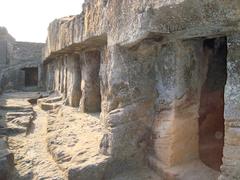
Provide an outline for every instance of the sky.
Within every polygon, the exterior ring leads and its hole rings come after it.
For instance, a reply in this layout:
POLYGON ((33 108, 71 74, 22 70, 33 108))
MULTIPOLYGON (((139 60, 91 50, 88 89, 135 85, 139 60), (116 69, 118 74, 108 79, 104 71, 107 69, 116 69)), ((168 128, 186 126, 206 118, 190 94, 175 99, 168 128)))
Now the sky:
POLYGON ((7 28, 9 33, 18 41, 39 42, 45 42, 47 37, 47 29, 50 22, 57 18, 72 15, 80 14, 81 12, 83 0, 1 0, 0 21, 0 26, 3 26, 7 28))

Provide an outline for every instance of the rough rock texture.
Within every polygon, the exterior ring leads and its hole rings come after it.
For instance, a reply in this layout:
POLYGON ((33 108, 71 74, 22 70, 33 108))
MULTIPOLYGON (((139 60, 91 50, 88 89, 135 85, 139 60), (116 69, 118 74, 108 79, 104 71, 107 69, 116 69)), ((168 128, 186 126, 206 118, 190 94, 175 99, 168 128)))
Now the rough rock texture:
POLYGON ((5 179, 9 179, 13 170, 14 166, 14 158, 13 153, 10 152, 8 148, 8 140, 7 136, 2 136, 1 134, 0 139, 0 179, 4 180, 5 179))
POLYGON ((227 33, 238 30, 239 10, 239 1, 236 0, 232 1, 228 0, 223 2, 205 0, 201 1, 187 0, 172 0, 168 1, 160 0, 155 0, 145 1, 139 0, 134 2, 125 0, 118 1, 116 0, 111 1, 107 0, 87 0, 83 6, 83 11, 80 15, 68 17, 53 21, 49 27, 49 33, 46 50, 47 56, 55 52, 71 46, 75 47, 77 43, 82 43, 82 48, 92 44, 91 42, 95 39, 99 41, 92 43, 96 46, 105 35, 107 32, 109 44, 112 45, 119 43, 123 44, 131 44, 144 38, 150 34, 154 33, 168 37, 174 35, 178 38, 188 38, 216 35, 227 33))
POLYGON ((239 59, 240 55, 239 53, 240 43, 238 34, 234 34, 228 38, 228 48, 227 71, 228 75, 227 79, 227 83, 225 87, 225 109, 224 113, 225 123, 225 133, 223 159, 223 165, 221 168, 222 172, 223 172, 220 178, 221 180, 230 179, 240 179, 239 168, 240 160, 238 156, 240 143, 239 138, 239 127, 240 129, 239 123, 240 119, 239 118, 239 90, 240 86, 239 77, 239 59))
POLYGON ((94 164, 100 164, 102 163, 105 167, 105 162, 107 157, 99 153, 99 146, 102 136, 103 131, 99 121, 99 113, 95 114, 87 114, 79 113, 76 108, 66 107, 61 109, 57 112, 51 112, 48 119, 48 125, 47 129, 48 135, 47 140, 48 144, 47 146, 50 153, 61 169, 65 172, 68 179, 99 179, 104 176, 104 167, 102 171, 98 169, 94 169, 94 164))
POLYGON ((47 130, 47 118, 48 114, 37 106, 32 106, 28 100, 36 99, 43 95, 39 93, 33 92, 12 92, 10 93, 4 93, 0 98, 0 117, 0 123, 4 128, 0 127, 0 135, 5 129, 9 130, 4 133, 8 138, 0 136, 0 180, 18 180, 41 179, 47 179, 64 180, 64 173, 61 171, 48 152, 46 140, 47 130), (8 146, 7 146, 10 151, 5 150, 7 144, 1 140, 7 141, 5 140, 8 139, 8 146), (19 131, 20 128, 23 131, 19 131))
POLYGON ((8 32, 6 28, 4 27, 0 27, 0 67, 6 65, 4 64, 9 64, 10 54, 6 50, 11 47, 10 46, 8 42, 13 42, 16 40, 9 34, 8 33, 8 32))
POLYGON ((80 101, 79 107, 81 111, 86 112, 100 112, 101 110, 101 105, 100 84, 99 78, 100 62, 100 52, 98 51, 88 51, 90 52, 85 52, 83 61, 81 63, 81 89, 82 95, 80 101))
MULTIPOLYGON (((231 179, 238 177, 237 173, 239 169, 238 165, 239 127, 238 123, 239 109, 238 85, 239 87, 238 58, 239 36, 240 4, 239 0, 227 0, 223 1, 211 0, 198 1, 194 0, 151 0, 147 1, 139 0, 135 1, 125 0, 86 0, 83 6, 83 12, 79 15, 57 19, 50 24, 45 51, 44 65, 46 74, 46 86, 48 90, 58 90, 70 105, 77 107, 78 103, 70 103, 74 100, 80 101, 79 105, 80 111, 86 108, 98 106, 100 97, 101 99, 101 121, 105 129, 100 145, 100 152, 109 157, 106 163, 112 165, 104 167, 100 162, 97 167, 104 170, 106 174, 131 171, 148 166, 165 179, 186 179, 186 174, 190 178, 193 174, 200 177, 203 172, 211 174, 208 179, 214 179, 220 174, 212 169, 206 168, 204 164, 200 162, 199 153, 201 134, 201 121, 208 122, 204 128, 205 132, 212 128, 211 124, 221 123, 223 129, 223 112, 219 113, 221 122, 208 113, 206 118, 202 117, 201 106, 205 98, 212 96, 208 91, 204 91, 209 73, 213 73, 212 84, 217 86, 218 79, 222 79, 220 71, 211 70, 212 67, 216 67, 227 59, 228 64, 221 67, 227 68, 228 77, 224 93, 223 90, 224 82, 221 87, 221 93, 216 95, 217 100, 213 103, 220 105, 225 101, 224 111, 225 125, 225 136, 223 162, 219 179, 231 179), (211 50, 206 50, 205 42, 214 39, 227 39, 228 43, 228 54, 220 54, 227 50, 217 48, 221 41, 216 40, 214 45, 209 44, 211 50), (76 58, 69 58, 78 55, 79 70, 70 70, 76 58), (216 66, 211 66, 211 58, 215 55, 216 62, 216 66), (96 96, 98 84, 98 77, 100 81, 100 95, 96 96), (179 167, 187 167, 182 176, 179 167), (93 51, 98 51, 101 55, 89 55, 93 51), (199 171, 190 166, 196 162, 199 171), (97 66, 100 61, 99 74, 97 66)), ((221 156, 217 159, 221 163, 221 156)), ((217 138, 222 137, 217 133, 217 138)))
MULTIPOLYGON (((33 110, 27 100, 21 101, 26 98, 26 94, 20 93, 16 95, 16 97, 14 93, 8 93, 10 94, 5 94, 0 97, 0 153, 0 179, 5 180, 12 179, 13 175, 15 172, 15 164, 18 159, 18 155, 12 151, 12 137, 16 137, 17 135, 22 134, 27 135, 29 128, 34 116, 33 110)), ((33 96, 38 96, 38 94, 34 94, 33 96)))
POLYGON ((43 43, 18 42, 9 34, 8 33, 6 29, 7 28, 0 27, 0 89, 4 90, 11 89, 20 89, 25 87, 25 74, 23 70, 25 68, 30 68, 35 67, 39 69, 38 73, 38 80, 36 81, 39 81, 38 85, 42 87, 42 69, 41 65, 42 59, 42 49, 44 45, 43 43))

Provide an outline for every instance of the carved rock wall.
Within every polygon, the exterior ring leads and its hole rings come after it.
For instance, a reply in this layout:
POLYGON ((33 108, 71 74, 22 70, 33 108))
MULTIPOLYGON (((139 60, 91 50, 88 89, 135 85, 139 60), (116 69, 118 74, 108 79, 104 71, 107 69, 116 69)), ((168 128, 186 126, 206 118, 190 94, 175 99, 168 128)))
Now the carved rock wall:
POLYGON ((80 102, 80 110, 84 112, 100 112, 101 110, 101 105, 100 84, 100 80, 99 76, 100 64, 101 59, 99 51, 90 51, 84 53, 83 60, 81 63, 81 88, 82 96, 80 102))
POLYGON ((0 27, 0 89, 4 90, 5 89, 21 89, 25 87, 25 75, 23 70, 21 69, 26 68, 28 68, 35 67, 39 69, 38 80, 39 84, 38 82, 39 87, 42 87, 42 70, 41 66, 42 60, 42 49, 45 45, 42 43, 18 42, 7 32, 6 28, 0 27))
POLYGON ((225 109, 224 113, 225 123, 225 133, 223 159, 223 165, 221 169, 223 173, 220 179, 229 179, 233 178, 238 179, 240 176, 239 171, 239 167, 240 161, 238 156, 239 150, 239 112, 238 108, 239 104, 239 97, 238 93, 239 89, 239 73, 238 69, 239 65, 239 47, 240 49, 239 42, 239 34, 234 34, 228 38, 228 48, 227 71, 228 75, 227 79, 227 83, 225 87, 225 109))
MULTIPOLYGON (((95 111, 101 109, 101 122, 106 129, 100 145, 100 152, 110 157, 111 167, 115 171, 124 167, 126 170, 147 164, 164 178, 174 179, 182 172, 171 172, 174 167, 195 161, 199 161, 199 113, 201 98, 201 91, 207 76, 209 65, 204 47, 204 40, 219 37, 228 37, 228 76, 225 91, 225 134, 224 155, 220 178, 233 178, 237 168, 233 165, 238 162, 238 156, 233 152, 238 144, 239 128, 237 124, 238 110, 238 93, 239 80, 237 72, 239 37, 233 35, 239 33, 240 3, 236 0, 232 1, 228 0, 222 2, 205 0, 201 1, 185 0, 174 0, 170 1, 156 0, 145 1, 113 0, 109 1, 97 0, 86 0, 83 6, 83 11, 80 15, 62 18, 54 21, 50 24, 47 43, 45 49, 44 65, 46 72, 46 86, 48 90, 55 90, 63 94, 69 104, 73 106, 79 106, 82 111, 93 111, 88 109, 93 107, 95 111), (74 58, 76 54, 78 54, 78 61, 74 58)), ((205 165, 200 166, 204 169, 205 165)))

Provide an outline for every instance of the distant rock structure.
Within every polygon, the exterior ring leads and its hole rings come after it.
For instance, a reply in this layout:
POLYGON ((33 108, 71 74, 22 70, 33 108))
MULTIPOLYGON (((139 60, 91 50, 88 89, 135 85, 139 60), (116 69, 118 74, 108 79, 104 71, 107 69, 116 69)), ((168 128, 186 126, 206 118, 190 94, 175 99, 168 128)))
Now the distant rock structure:
POLYGON ((22 89, 26 87, 41 86, 42 68, 41 69, 42 57, 42 49, 44 45, 43 43, 19 42, 15 41, 15 39, 10 35, 5 27, 0 27, 0 91, 11 89, 22 89))
MULTIPOLYGON (((85 0, 83 11, 80 15, 66 17, 54 20, 49 26, 43 61, 44 77, 45 86, 48 91, 55 91, 61 94, 67 104, 87 113, 101 112, 101 122, 104 128, 104 134, 98 150, 104 155, 109 156, 102 162, 89 164, 79 163, 76 168, 72 168, 65 171, 68 179, 77 180, 92 180, 113 179, 119 174, 125 172, 137 172, 146 168, 153 171, 165 180, 203 180, 227 180, 240 179, 240 85, 240 0, 150 0, 146 1, 104 0, 85 0)), ((4 85, 21 87, 24 77, 19 75, 22 69, 26 69, 25 74, 30 73, 26 70, 30 67, 36 67, 40 60, 17 52, 29 52, 28 44, 14 41, 12 37, 6 33, 6 29, 1 29, 0 54, 1 69, 12 65, 16 76, 10 75, 8 70, 8 77, 17 77, 17 82, 10 80, 15 78, 0 78, 4 85), (24 62, 27 58, 26 64, 21 67, 19 62, 24 62), (34 60, 36 65, 26 65, 34 60)), ((43 44, 29 44, 34 48, 30 54, 40 56, 38 49, 43 44)))

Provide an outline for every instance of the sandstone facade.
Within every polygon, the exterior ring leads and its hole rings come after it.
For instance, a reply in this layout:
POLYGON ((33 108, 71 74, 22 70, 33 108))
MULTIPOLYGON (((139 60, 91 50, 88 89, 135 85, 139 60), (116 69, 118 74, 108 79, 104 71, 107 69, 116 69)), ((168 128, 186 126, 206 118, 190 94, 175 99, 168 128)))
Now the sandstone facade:
MULTIPOLYGON (((107 166, 105 170, 107 172, 128 170, 146 164, 163 178, 168 179, 184 179, 183 171, 175 171, 176 167, 182 167, 195 161, 200 161, 205 163, 197 167, 196 175, 207 166, 220 171, 217 175, 219 179, 238 179, 240 166, 239 153, 240 146, 239 115, 239 105, 240 99, 238 93, 240 86, 238 69, 239 65, 240 0, 227 0, 223 1, 211 0, 172 0, 168 1, 160 0, 138 1, 122 0, 85 0, 83 7, 83 12, 79 15, 57 19, 50 24, 43 63, 47 90, 60 92, 70 106, 79 107, 82 112, 101 112, 101 121, 105 128, 100 149, 101 153, 108 156, 111 167, 107 166), (211 151, 205 143, 216 144, 217 151, 211 151), (212 161, 208 160, 210 156, 218 153, 217 159, 212 161)), ((71 173, 69 177, 74 177, 71 173)))

